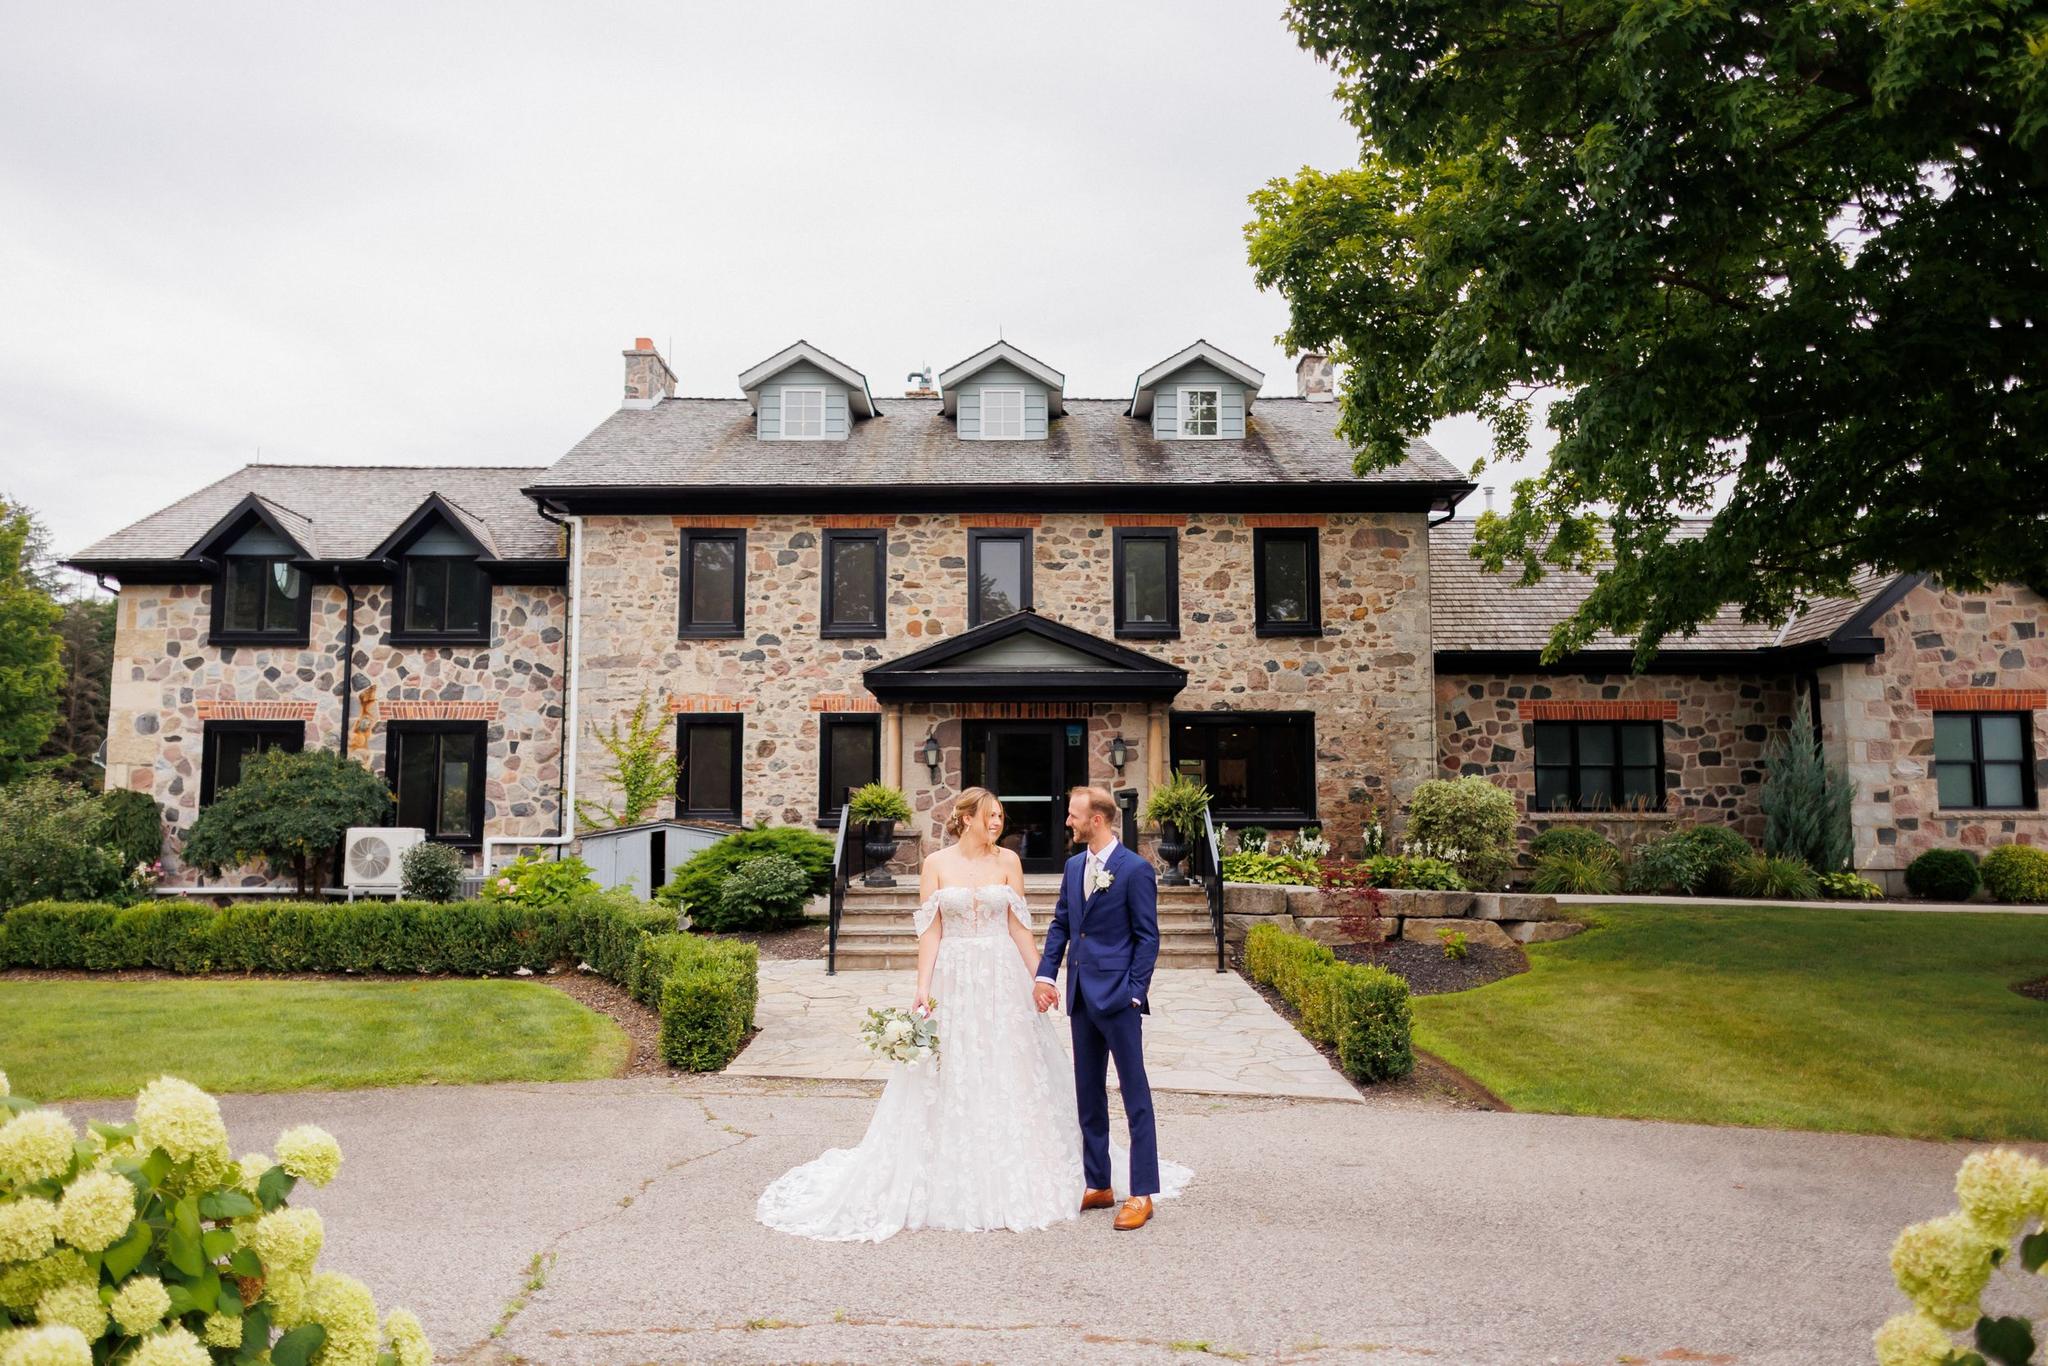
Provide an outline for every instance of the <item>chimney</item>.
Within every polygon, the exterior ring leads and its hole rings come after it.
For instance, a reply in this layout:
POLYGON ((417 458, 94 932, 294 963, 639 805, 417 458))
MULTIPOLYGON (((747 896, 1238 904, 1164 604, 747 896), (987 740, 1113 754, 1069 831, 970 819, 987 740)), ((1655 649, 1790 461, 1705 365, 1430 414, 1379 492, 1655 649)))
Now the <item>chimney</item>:
POLYGON ((1317 403, 1334 401, 1332 364, 1327 356, 1316 352, 1303 353, 1297 363, 1297 396, 1317 403))
POLYGON ((623 407, 650 408, 662 398, 674 398, 677 380, 649 337, 635 338, 633 348, 623 352, 625 363, 623 407))

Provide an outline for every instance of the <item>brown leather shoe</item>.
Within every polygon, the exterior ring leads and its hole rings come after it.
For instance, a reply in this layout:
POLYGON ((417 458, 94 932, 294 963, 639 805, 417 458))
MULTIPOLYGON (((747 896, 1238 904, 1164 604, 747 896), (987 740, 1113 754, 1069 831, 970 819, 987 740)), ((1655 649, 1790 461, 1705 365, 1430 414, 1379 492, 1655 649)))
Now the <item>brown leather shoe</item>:
POLYGON ((1085 1191, 1080 1208, 1082 1212, 1113 1207, 1116 1202, 1112 1191, 1108 1189, 1090 1189, 1085 1191))
POLYGON ((1153 1214, 1153 1207, 1151 1198, 1143 1196, 1138 1196, 1125 1201, 1119 1210, 1114 1222, 1115 1229, 1119 1231, 1130 1231, 1143 1227, 1153 1214))

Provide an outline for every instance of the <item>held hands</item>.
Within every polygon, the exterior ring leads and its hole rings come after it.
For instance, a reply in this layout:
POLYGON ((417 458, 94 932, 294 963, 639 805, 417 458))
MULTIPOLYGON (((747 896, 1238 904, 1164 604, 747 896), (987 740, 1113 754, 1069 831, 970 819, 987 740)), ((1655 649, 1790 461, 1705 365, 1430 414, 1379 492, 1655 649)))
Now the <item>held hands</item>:
POLYGON ((1046 1011, 1056 1004, 1058 997, 1057 988, 1052 984, 1040 981, 1034 984, 1033 998, 1037 1010, 1042 1013, 1046 1011))

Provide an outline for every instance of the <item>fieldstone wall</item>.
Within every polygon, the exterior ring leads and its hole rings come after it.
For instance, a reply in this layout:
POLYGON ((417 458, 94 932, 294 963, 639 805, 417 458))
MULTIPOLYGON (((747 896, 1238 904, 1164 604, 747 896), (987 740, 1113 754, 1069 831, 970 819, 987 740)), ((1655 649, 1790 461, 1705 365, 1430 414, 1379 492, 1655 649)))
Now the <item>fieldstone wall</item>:
MULTIPOLYGON (((731 710, 744 716, 744 818, 790 824, 817 819, 818 714, 874 706, 860 679, 863 669, 967 630, 967 531, 973 527, 1030 526, 1033 536, 1035 608, 1042 616, 1113 639, 1113 528, 1123 524, 1179 527, 1181 635, 1177 640, 1124 642, 1189 670, 1190 682, 1173 709, 1307 710, 1317 714, 1318 815, 1334 838, 1351 841, 1367 809, 1395 804, 1435 767, 1425 517, 1419 514, 1112 516, 1098 514, 668 517, 586 517, 582 707, 587 728, 628 715, 643 694, 676 711, 731 710), (1259 525, 1320 527, 1324 635, 1312 638, 1259 638, 1254 631, 1252 532, 1259 525), (744 636, 730 640, 678 640, 679 530, 684 526, 745 528, 748 578, 744 636), (819 637, 821 532, 831 526, 887 529, 887 637, 830 641, 819 637)), ((929 813, 959 786, 960 708, 931 706, 902 718, 903 782, 930 840, 929 813), (916 754, 929 730, 947 753, 936 782, 916 754)), ((1085 706, 1091 775, 1109 782, 1108 743, 1120 731, 1130 752, 1120 785, 1148 789, 1143 708, 1085 706)), ((581 746, 579 794, 602 799, 608 791, 603 755, 581 746)))
POLYGON ((1435 681, 1440 770, 1448 778, 1480 773, 1514 794, 1524 814, 1518 833, 1524 844, 1546 826, 1563 823, 1591 825, 1621 843, 1680 823, 1709 820, 1725 822, 1753 841, 1761 839, 1764 821, 1757 803, 1762 777, 1760 758, 1770 734, 1788 724, 1792 703, 1792 679, 1764 674, 1636 675, 1440 674, 1435 681), (1534 790, 1534 722, 1544 719, 1655 719, 1663 723, 1666 801, 1661 813, 1563 813, 1530 811, 1534 790))
MULTIPOLYGON (((209 719, 301 720, 306 726, 305 748, 340 748, 340 686, 346 598, 339 586, 314 583, 309 644, 303 648, 208 644, 211 585, 125 585, 119 597, 109 724, 107 785, 151 793, 166 811, 165 885, 196 886, 201 874, 180 864, 177 850, 199 809, 204 722, 209 719)), ((488 646, 396 646, 387 644, 390 586, 368 584, 357 588, 349 754, 383 774, 388 719, 483 719, 489 723, 485 822, 488 835, 544 836, 557 830, 566 598, 561 587, 497 585, 492 596, 493 638, 488 646)), ((269 882, 260 870, 246 870, 225 880, 254 887, 269 882)))
POLYGON ((1856 868, 1891 891, 1903 892, 1903 868, 1920 853, 1939 847, 1985 848, 2006 843, 2048 843, 2048 815, 2041 811, 1945 810, 1939 805, 1933 759, 1935 712, 1954 709, 2032 712, 2036 790, 2048 790, 2048 738, 2041 726, 2048 705, 2048 599, 2016 584, 1981 594, 1959 594, 1923 583, 1886 612, 1873 629, 1885 650, 1872 659, 1831 666, 1820 675, 1824 745, 1831 757, 1845 764, 1857 792, 1852 812, 1856 868))

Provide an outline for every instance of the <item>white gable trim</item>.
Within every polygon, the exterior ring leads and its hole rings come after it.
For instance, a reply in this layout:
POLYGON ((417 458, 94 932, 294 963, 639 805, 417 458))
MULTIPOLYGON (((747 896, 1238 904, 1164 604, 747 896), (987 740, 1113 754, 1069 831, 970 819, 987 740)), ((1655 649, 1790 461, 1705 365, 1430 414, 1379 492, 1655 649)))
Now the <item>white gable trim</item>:
POLYGON ((849 409, 855 417, 873 417, 877 411, 865 376, 802 339, 739 375, 739 384, 751 407, 758 413, 760 390, 767 381, 793 367, 806 364, 824 372, 849 388, 849 409))
POLYGON ((1245 386, 1245 398, 1247 415, 1265 377, 1263 373, 1203 340, 1199 339, 1188 347, 1141 373, 1137 378, 1128 415, 1143 418, 1150 414, 1158 385, 1179 370, 1198 361, 1205 361, 1245 386))
POLYGON ((948 417, 957 415, 958 386, 994 364, 1006 363, 1047 387, 1048 418, 1063 415, 1064 375, 1004 341, 998 342, 941 372, 937 380, 942 394, 942 410, 948 417))

